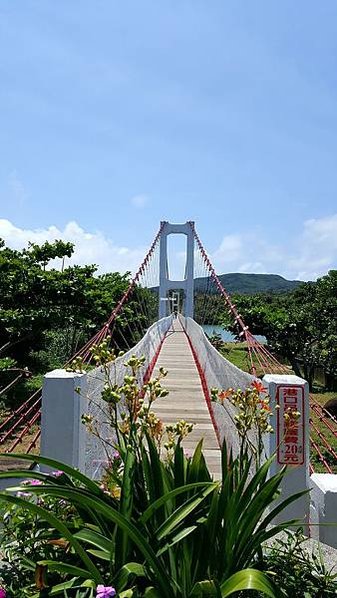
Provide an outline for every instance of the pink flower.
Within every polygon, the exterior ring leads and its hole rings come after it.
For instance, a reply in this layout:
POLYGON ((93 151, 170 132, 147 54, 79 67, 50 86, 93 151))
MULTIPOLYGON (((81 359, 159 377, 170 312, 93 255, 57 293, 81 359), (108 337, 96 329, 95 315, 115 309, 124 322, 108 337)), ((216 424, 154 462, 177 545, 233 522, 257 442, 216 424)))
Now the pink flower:
POLYGON ((108 598, 112 597, 116 595, 116 589, 111 586, 104 586, 100 584, 98 584, 96 589, 97 591, 96 598, 108 598))
POLYGON ((22 487, 23 486, 34 486, 41 485, 42 483, 42 481, 35 479, 28 479, 21 482, 22 487))
POLYGON ((0 598, 6 598, 7 595, 5 590, 2 588, 0 588, 0 598))
POLYGON ((56 477, 60 477, 64 472, 60 470, 57 470, 53 471, 49 474, 54 476, 56 477))

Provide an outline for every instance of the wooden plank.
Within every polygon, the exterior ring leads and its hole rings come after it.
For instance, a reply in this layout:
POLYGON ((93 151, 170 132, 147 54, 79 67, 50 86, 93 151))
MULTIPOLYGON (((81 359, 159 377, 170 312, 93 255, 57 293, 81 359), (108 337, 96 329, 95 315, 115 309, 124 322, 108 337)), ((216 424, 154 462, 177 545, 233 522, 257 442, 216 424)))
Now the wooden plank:
POLYGON ((165 424, 172 424, 182 419, 194 424, 193 432, 184 440, 183 445, 188 452, 193 452, 198 442, 203 438, 204 456, 214 479, 220 479, 221 465, 221 453, 202 387, 200 378, 187 338, 179 321, 175 319, 172 328, 168 333, 160 351, 155 369, 154 375, 158 374, 159 368, 162 367, 168 371, 168 376, 164 379, 163 384, 169 391, 169 396, 159 399, 153 404, 153 409, 165 424))

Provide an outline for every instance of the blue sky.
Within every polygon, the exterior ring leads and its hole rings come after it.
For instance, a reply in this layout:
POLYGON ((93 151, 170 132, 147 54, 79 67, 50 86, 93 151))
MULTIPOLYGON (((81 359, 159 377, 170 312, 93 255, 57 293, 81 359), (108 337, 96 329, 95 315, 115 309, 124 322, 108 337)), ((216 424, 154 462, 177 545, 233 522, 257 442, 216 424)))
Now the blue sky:
POLYGON ((337 9, 335 0, 319 3, 301 0, 280 2, 227 0, 116 1, 108 0, 0 0, 0 234, 13 246, 54 236, 74 239, 78 246, 78 261, 98 262, 102 269, 135 268, 162 219, 177 222, 193 219, 218 271, 274 272, 293 278, 314 278, 337 265, 337 9))

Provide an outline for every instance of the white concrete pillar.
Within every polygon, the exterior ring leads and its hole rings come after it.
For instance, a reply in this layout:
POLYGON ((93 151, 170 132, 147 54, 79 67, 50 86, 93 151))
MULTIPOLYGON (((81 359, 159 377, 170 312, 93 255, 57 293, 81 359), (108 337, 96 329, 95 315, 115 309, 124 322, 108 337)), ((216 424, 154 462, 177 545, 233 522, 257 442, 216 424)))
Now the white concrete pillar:
MULTIPOLYGON (((269 455, 275 454, 275 459, 271 468, 271 475, 275 473, 286 464, 288 469, 283 480, 281 500, 293 494, 310 488, 309 479, 309 439, 310 435, 309 424, 309 390, 307 381, 293 375, 265 375, 263 381, 267 387, 267 391, 270 397, 270 405, 273 415, 270 422, 274 430, 274 434, 270 434, 268 439, 269 445, 267 449, 269 455), (287 418, 290 412, 299 411, 299 418, 287 418)), ((309 520, 310 497, 309 493, 290 505, 279 515, 278 522, 296 518, 301 520, 305 526, 305 532, 308 533, 307 524, 309 520)))
POLYGON ((337 549, 337 475, 333 474, 315 473, 310 476, 311 494, 310 517, 310 527, 311 537, 337 549))
POLYGON ((85 455, 86 429, 81 420, 81 416, 85 412, 87 379, 85 374, 69 372, 63 369, 57 369, 46 374, 44 380, 42 395, 41 438, 41 455, 61 461, 85 472, 85 455))
POLYGON ((167 243, 166 224, 165 222, 160 238, 160 247, 159 270, 159 319, 166 317, 169 313, 168 305, 167 288, 168 271, 167 254, 167 243))
POLYGON ((186 268, 185 272, 186 282, 186 296, 185 317, 194 317, 194 238, 192 229, 190 225, 188 225, 187 233, 187 245, 186 268))

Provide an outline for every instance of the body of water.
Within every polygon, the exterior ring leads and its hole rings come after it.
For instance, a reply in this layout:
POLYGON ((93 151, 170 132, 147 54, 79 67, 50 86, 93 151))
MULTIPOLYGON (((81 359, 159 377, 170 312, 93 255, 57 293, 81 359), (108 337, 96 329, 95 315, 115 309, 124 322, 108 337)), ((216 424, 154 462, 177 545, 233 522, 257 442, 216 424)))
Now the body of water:
MULTIPOLYGON (((225 329, 218 325, 205 324, 202 327, 205 333, 209 336, 216 334, 220 335, 223 341, 228 342, 233 342, 236 340, 233 334, 229 331, 225 329)), ((257 340, 261 343, 265 344, 267 342, 266 337, 259 335, 254 335, 257 340)))

